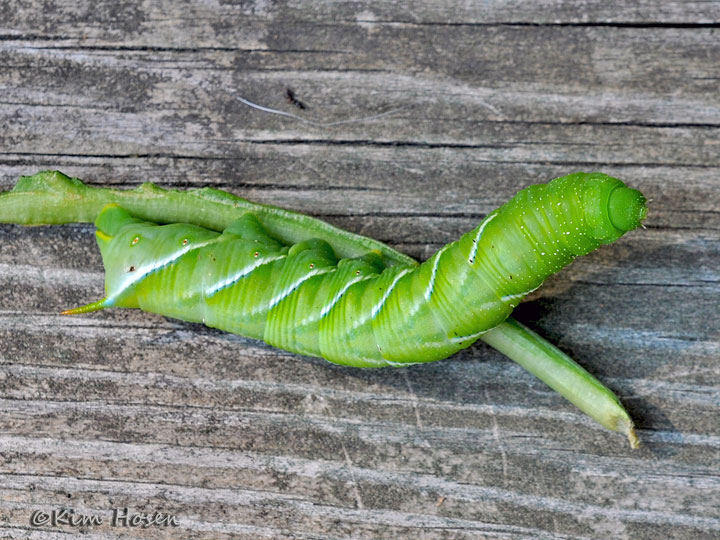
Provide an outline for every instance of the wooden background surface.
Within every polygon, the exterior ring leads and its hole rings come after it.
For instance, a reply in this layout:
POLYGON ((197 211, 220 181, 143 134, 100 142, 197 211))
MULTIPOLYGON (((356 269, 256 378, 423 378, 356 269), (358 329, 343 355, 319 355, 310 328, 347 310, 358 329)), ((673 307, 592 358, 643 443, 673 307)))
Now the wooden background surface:
POLYGON ((433 2, 51 1, 0 3, 0 187, 9 189, 19 176, 53 168, 97 184, 131 188, 147 180, 174 187, 214 186, 259 201, 305 212, 423 258, 464 232, 523 187, 577 170, 599 170, 621 177, 653 199, 646 227, 579 261, 551 280, 516 310, 516 317, 562 347, 621 396, 639 426, 642 448, 632 452, 623 437, 600 428, 523 370, 481 343, 440 363, 395 370, 353 370, 271 349, 263 343, 137 311, 118 310, 67 319, 57 312, 100 297, 104 275, 90 224, 0 230, 0 537, 43 539, 87 538, 290 539, 707 539, 720 537, 720 240, 720 2, 645 1, 433 2), (113 508, 173 514, 179 527, 124 528, 107 525, 113 508), (105 518, 100 526, 30 525, 32 512, 63 509, 105 518), (380 119, 318 127, 251 109, 236 96, 327 123, 402 109, 380 119), (288 85, 308 107, 301 112, 283 99, 288 85))

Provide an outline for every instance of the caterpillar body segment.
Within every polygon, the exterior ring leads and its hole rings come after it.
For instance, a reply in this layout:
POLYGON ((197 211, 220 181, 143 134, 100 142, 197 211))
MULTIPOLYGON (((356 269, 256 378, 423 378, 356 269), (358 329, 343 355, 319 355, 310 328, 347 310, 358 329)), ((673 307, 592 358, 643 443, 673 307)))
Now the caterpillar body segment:
POLYGON ((618 180, 605 175, 578 173, 520 191, 511 201, 485 218, 476 228, 444 247, 422 265, 385 265, 381 256, 371 251, 358 257, 340 259, 326 239, 311 237, 289 246, 272 237, 253 213, 246 213, 220 233, 187 223, 160 225, 138 219, 116 204, 105 207, 96 219, 97 237, 106 270, 106 299, 66 313, 75 313, 112 306, 133 307, 207 325, 246 336, 261 339, 274 346, 307 355, 323 357, 332 362, 361 367, 401 365, 438 360, 474 343, 481 335, 504 321, 522 298, 574 258, 614 240, 628 230, 637 227, 645 215, 644 197, 618 180))

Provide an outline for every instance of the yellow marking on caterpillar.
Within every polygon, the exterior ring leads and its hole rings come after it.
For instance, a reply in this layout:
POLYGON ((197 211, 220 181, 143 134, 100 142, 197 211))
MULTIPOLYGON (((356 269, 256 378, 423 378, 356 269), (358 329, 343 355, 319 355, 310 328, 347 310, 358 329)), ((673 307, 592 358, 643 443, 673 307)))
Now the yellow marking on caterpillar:
POLYGON ((97 231, 96 229, 96 236, 100 239, 104 241, 108 241, 112 240, 112 236, 109 235, 98 229, 97 231))

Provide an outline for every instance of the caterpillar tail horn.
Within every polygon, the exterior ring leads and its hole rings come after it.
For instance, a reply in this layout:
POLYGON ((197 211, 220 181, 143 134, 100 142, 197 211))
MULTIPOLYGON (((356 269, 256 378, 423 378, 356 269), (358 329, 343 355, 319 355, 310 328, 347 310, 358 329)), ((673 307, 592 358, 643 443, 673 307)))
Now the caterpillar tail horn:
MULTIPOLYGON (((95 221, 96 227, 96 239, 102 252, 108 246, 119 229, 124 225, 128 223, 139 223, 143 221, 133 217, 124 209, 117 204, 113 203, 109 203, 104 206, 95 221)), ((93 312, 101 310, 112 305, 107 296, 103 299, 78 307, 62 311, 60 315, 74 315, 93 312)))
POLYGON ((74 315, 93 312, 101 310, 108 307, 107 298, 104 298, 95 302, 74 308, 62 311, 60 315, 74 315))

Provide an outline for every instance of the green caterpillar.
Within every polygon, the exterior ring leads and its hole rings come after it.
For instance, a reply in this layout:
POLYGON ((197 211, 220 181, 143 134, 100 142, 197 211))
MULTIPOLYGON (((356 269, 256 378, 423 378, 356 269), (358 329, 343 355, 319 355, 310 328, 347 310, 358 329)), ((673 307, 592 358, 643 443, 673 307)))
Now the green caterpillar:
MULTIPOLYGON (((63 313, 76 314, 111 307, 138 308, 263 340, 276 347, 346 365, 361 367, 397 366, 438 360, 449 356, 499 327, 487 341, 517 359, 507 343, 503 346, 503 335, 531 343, 529 331, 514 321, 503 323, 518 303, 548 277, 575 259, 639 226, 646 215, 645 197, 619 180, 600 173, 576 173, 525 189, 458 240, 443 247, 421 265, 381 244, 342 232, 309 218, 300 232, 297 214, 257 205, 215 190, 198 193, 207 204, 172 205, 169 200, 183 195, 146 185, 136 193, 91 188, 55 172, 23 178, 12 192, 0 196, 0 213, 11 206, 3 197, 15 194, 13 215, 0 220, 26 223, 80 221, 96 214, 96 236, 106 271, 106 298, 63 313), (207 227, 209 201, 234 209, 233 220, 223 216, 222 233, 207 227), (196 222, 161 225, 147 221, 148 207, 157 209, 156 221, 172 221, 178 213, 196 222), (68 201, 57 194, 63 190, 72 195, 75 209, 51 212, 68 201), (31 195, 40 205, 29 204, 21 195, 31 195), (157 202, 162 199, 168 203, 163 209, 157 202)), ((618 427, 616 418, 602 422, 618 427)), ((586 391, 569 388, 564 394, 586 391)))

